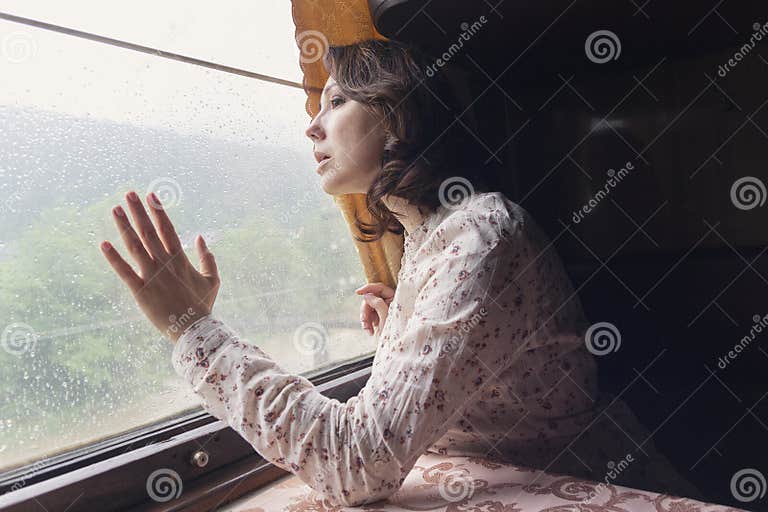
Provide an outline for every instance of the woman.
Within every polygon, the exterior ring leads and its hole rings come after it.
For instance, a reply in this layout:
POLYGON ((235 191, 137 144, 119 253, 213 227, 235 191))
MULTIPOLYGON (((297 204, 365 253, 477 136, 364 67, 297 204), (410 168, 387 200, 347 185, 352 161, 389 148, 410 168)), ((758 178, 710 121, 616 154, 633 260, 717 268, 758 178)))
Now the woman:
POLYGON ((256 346, 245 342, 211 313, 220 281, 213 256, 201 236, 195 240, 200 259, 199 273, 186 258, 171 223, 155 195, 147 197, 157 230, 133 191, 126 196, 138 234, 119 205, 112 212, 127 247, 140 268, 140 276, 106 241, 101 248, 151 321, 174 341, 173 366, 201 397, 204 408, 239 432, 267 460, 298 475, 305 483, 342 505, 356 505, 386 498, 394 493, 423 452, 501 458, 522 465, 600 480, 621 460, 633 461, 611 482, 695 497, 696 490, 680 479, 654 450, 648 435, 619 399, 606 411, 607 398, 598 396, 595 361, 585 345, 586 322, 577 296, 549 240, 523 208, 488 188, 461 117, 462 110, 442 72, 425 74, 432 61, 416 50, 394 42, 372 40, 328 50, 324 62, 330 76, 324 88, 319 111, 305 132, 313 143, 322 187, 329 194, 365 193, 373 224, 357 221, 365 240, 376 240, 387 230, 407 233, 396 291, 375 282, 358 290, 365 298, 361 315, 362 327, 379 339, 370 379, 362 390, 343 404, 320 394, 306 378, 287 373, 256 346), (457 202, 450 188, 459 182, 465 192, 457 202))

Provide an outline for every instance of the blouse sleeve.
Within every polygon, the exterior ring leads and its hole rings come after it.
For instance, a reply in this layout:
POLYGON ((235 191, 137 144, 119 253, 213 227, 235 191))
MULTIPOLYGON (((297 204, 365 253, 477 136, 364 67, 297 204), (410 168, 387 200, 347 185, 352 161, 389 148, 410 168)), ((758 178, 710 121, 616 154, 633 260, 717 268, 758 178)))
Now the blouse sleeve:
POLYGON ((490 290, 493 274, 517 262, 501 235, 498 221, 472 219, 462 210, 445 219, 429 242, 435 250, 429 266, 423 269, 428 279, 415 300, 414 311, 402 333, 387 341, 405 348, 391 351, 374 367, 366 385, 345 403, 322 395, 306 378, 286 372, 257 346, 241 341, 237 334, 213 316, 202 317, 186 330, 173 349, 173 366, 201 398, 204 409, 230 425, 263 457, 278 466, 297 475, 304 483, 345 507, 382 500, 396 492, 420 455, 449 429, 478 390, 513 362, 515 334, 501 335, 521 308, 510 294, 515 286, 495 297, 500 290, 490 290), (487 314, 490 308, 508 307, 510 312, 487 314))

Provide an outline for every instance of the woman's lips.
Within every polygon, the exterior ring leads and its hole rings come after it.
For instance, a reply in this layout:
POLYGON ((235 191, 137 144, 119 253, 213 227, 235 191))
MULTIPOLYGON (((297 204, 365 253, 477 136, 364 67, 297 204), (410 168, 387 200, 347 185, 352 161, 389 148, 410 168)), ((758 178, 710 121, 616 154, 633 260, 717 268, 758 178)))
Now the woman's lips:
POLYGON ((317 172, 320 173, 320 172, 323 167, 325 163, 332 159, 332 157, 328 157, 328 158, 323 159, 319 164, 317 168, 317 172))

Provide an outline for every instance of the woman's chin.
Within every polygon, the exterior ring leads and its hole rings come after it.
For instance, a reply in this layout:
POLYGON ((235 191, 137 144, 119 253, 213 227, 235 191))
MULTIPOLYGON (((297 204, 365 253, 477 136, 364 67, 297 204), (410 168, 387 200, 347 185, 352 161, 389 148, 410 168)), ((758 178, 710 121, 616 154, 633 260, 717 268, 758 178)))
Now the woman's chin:
POLYGON ((358 179, 350 179, 350 176, 339 170, 334 168, 330 168, 323 172, 319 176, 321 187, 326 194, 336 196, 348 194, 362 193, 366 193, 367 188, 363 188, 358 179))
POLYGON ((320 176, 320 183, 321 187, 326 194, 331 195, 339 195, 345 193, 339 185, 338 181, 331 176, 320 176))
POLYGON ((338 173, 326 172, 320 176, 320 184, 325 193, 336 196, 356 192, 355 187, 350 186, 348 181, 341 179, 341 177, 338 173))

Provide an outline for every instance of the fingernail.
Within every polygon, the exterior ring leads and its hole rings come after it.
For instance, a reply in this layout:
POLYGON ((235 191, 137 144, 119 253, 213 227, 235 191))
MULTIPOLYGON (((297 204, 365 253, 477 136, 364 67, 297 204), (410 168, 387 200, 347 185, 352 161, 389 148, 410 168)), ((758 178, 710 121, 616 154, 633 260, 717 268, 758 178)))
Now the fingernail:
POLYGON ((105 251, 106 251, 112 248, 111 244, 107 241, 103 241, 101 244, 101 249, 105 251))
POLYGON ((124 211, 121 206, 118 205, 113 208, 114 213, 119 216, 124 216, 124 211))
POLYGON ((161 204, 158 198, 154 192, 151 192, 150 195, 151 200, 156 204, 159 205, 161 204))
POLYGON ((133 191, 132 191, 128 193, 128 199, 134 202, 138 202, 138 198, 137 194, 133 191))

